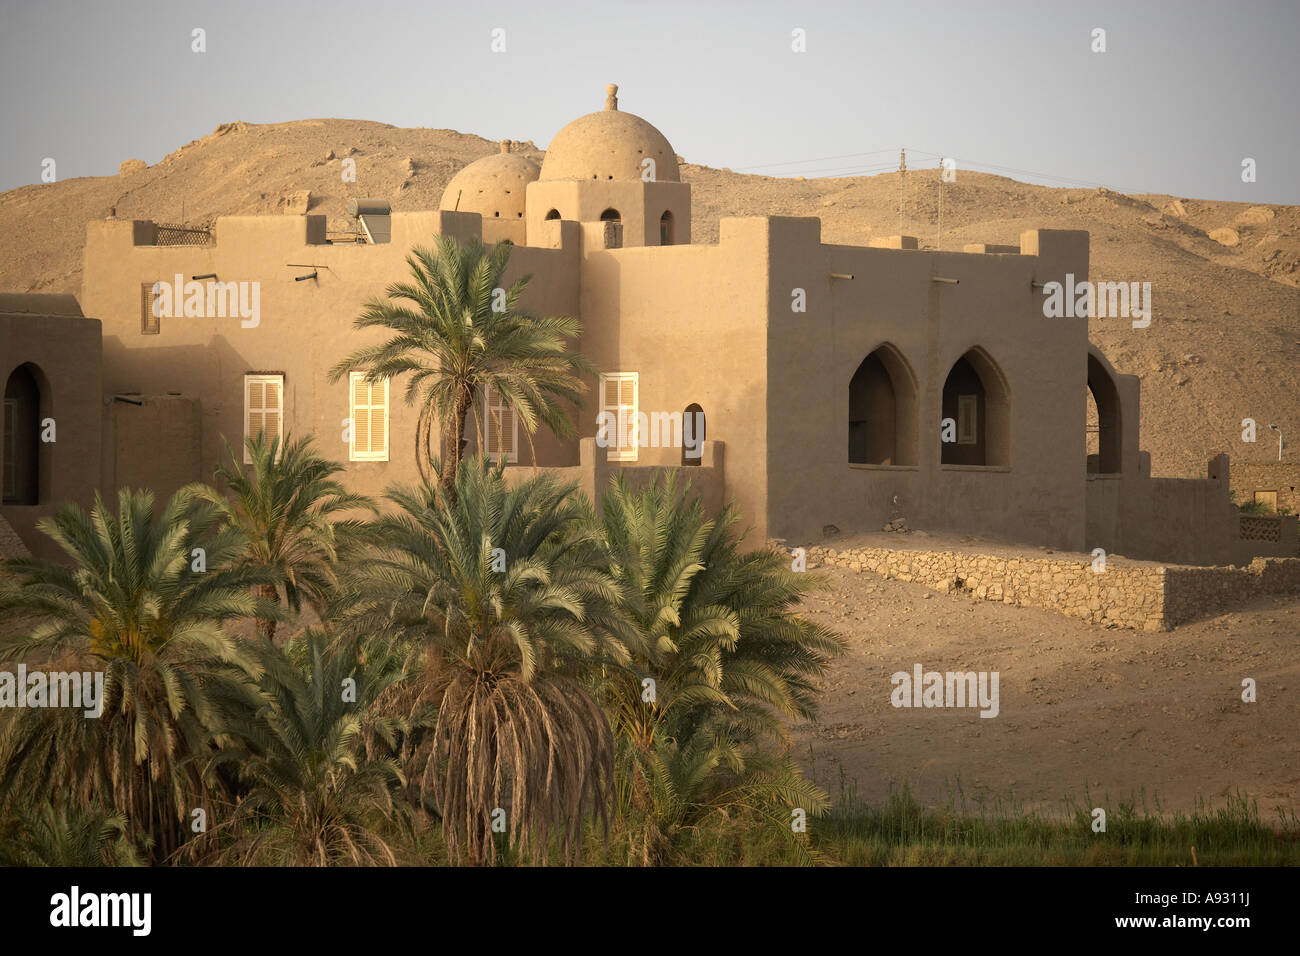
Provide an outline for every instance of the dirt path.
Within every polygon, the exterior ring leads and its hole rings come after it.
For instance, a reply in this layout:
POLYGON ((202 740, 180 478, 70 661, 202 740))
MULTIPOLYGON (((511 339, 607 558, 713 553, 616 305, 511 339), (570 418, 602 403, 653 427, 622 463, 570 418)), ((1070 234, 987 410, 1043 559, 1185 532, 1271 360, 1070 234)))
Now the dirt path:
POLYGON ((942 595, 921 586, 837 568, 819 568, 832 585, 806 602, 807 615, 846 636, 850 650, 829 671, 818 721, 795 726, 795 754, 835 799, 840 790, 840 766, 870 804, 885 801, 891 785, 909 781, 916 797, 929 806, 946 804, 946 783, 960 780, 967 793, 1012 794, 1026 806, 1058 808, 1068 793, 1083 801, 1086 788, 1115 800, 1140 793, 1157 794, 1164 810, 1193 810, 1198 794, 1217 807, 1236 788, 1257 799, 1263 819, 1274 821, 1274 807, 1300 808, 1300 598, 1264 598, 1231 612, 1162 633, 1098 628, 1049 611, 978 601, 964 594, 942 595), (894 708, 890 701, 892 673, 911 670, 917 662, 927 671, 999 671, 1000 714, 982 719, 977 708, 894 708), (1257 682, 1257 704, 1242 703, 1242 678, 1257 682))

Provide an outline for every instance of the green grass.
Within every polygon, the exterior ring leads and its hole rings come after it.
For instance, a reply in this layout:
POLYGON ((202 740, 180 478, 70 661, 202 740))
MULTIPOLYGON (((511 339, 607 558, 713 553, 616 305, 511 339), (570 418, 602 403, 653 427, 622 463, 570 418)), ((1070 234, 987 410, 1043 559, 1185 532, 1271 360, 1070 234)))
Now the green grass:
POLYGON ((892 792, 885 807, 867 807, 859 799, 855 788, 841 777, 841 794, 830 816, 812 824, 812 839, 823 854, 838 863, 854 866, 1008 865, 1171 866, 1257 866, 1300 864, 1300 818, 1279 809, 1275 826, 1262 820, 1256 802, 1237 793, 1229 797, 1225 806, 1211 810, 1201 800, 1192 812, 1163 813, 1156 798, 1149 802, 1144 791, 1125 801, 1095 800, 1086 792, 1083 804, 1067 799, 1057 813, 1027 811, 1011 797, 969 798, 958 781, 941 808, 924 808, 906 787, 892 792), (1106 832, 1092 831, 1092 810, 1097 805, 1106 810, 1106 832))

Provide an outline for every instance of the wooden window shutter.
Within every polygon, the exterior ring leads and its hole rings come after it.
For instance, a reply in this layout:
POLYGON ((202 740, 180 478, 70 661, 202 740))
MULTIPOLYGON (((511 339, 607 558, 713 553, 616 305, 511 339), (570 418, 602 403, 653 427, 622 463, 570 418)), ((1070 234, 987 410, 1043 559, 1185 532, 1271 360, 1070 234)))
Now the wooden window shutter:
MULTIPOLYGON (((246 439, 264 432, 268 438, 283 439, 283 375, 260 375, 250 374, 245 376, 244 413, 246 439)), ((251 460, 245 449, 244 461, 249 464, 251 460)))
POLYGON ((485 415, 484 434, 486 450, 490 459, 497 462, 503 460, 510 464, 518 461, 518 422, 516 410, 511 406, 496 392, 489 388, 485 388, 485 415))
POLYGON ((607 451, 607 459, 613 461, 636 461, 638 457, 638 402, 639 376, 634 371, 602 374, 601 383, 602 411, 614 414, 615 427, 612 441, 607 451))
POLYGON ((389 385, 387 378, 373 385, 367 382, 365 373, 353 372, 350 376, 350 410, 353 423, 353 439, 350 451, 350 460, 388 460, 388 407, 389 385))

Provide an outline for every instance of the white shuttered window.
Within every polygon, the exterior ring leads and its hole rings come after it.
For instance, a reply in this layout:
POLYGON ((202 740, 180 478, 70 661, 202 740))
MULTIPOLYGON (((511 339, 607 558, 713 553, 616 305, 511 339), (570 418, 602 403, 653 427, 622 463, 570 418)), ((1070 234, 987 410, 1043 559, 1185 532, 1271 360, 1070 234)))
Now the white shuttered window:
MULTIPOLYGON (((244 376, 244 438, 250 438, 259 433, 265 433, 268 439, 274 438, 283 439, 283 419, 284 379, 283 375, 249 374, 244 376)), ((251 460, 245 448, 244 460, 248 464, 251 460)))
POLYGON ((366 372, 352 372, 349 379, 350 391, 350 414, 353 424, 353 431, 349 459, 355 461, 387 461, 389 457, 388 448, 388 426, 389 382, 385 379, 372 385, 366 381, 366 372))
POLYGON ((611 461, 636 461, 638 457, 638 373, 630 372, 602 373, 600 383, 602 412, 612 413, 614 425, 608 436, 607 459, 611 461))
POLYGON ((505 402, 501 395, 490 388, 486 388, 484 408, 485 442, 489 458, 494 462, 516 463, 518 459, 518 420, 516 410, 505 402))

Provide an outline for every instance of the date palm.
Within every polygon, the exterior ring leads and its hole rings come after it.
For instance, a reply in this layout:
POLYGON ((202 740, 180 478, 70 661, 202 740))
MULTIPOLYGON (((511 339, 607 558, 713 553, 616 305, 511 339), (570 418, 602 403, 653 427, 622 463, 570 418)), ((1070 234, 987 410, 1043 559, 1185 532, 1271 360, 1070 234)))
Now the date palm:
MULTIPOLYGON (((230 498, 205 484, 188 485, 184 492, 213 505, 227 524, 239 532, 247 546, 243 560, 250 568, 270 576, 270 581, 260 586, 260 596, 270 605, 280 604, 282 598, 297 615, 305 602, 320 615, 337 587, 339 562, 360 545, 362 522, 339 517, 346 512, 374 508, 368 498, 350 492, 334 477, 344 466, 316 455, 310 439, 268 437, 260 433, 244 441, 250 464, 244 466, 227 442, 228 462, 216 468, 215 477, 223 482, 230 498)), ((274 640, 277 622, 273 616, 258 618, 258 631, 267 641, 274 640)))
POLYGON ((496 860, 492 822, 504 819, 510 844, 535 861, 545 857, 550 834, 557 834, 568 858, 577 850, 587 810, 604 820, 611 796, 614 749, 609 721, 578 676, 584 663, 597 656, 618 661, 628 659, 608 607, 614 596, 608 577, 594 568, 599 542, 583 529, 573 489, 541 474, 508 489, 501 471, 472 458, 459 466, 453 502, 443 506, 432 487, 394 489, 387 495, 399 509, 379 521, 381 549, 358 578, 350 619, 362 632, 413 645, 423 664, 398 703, 406 715, 421 701, 437 712, 431 727, 409 758, 410 773, 439 815, 450 855, 482 865, 496 860))
POLYGON ((127 818, 134 841, 152 838, 155 852, 166 857, 184 837, 181 822, 193 808, 204 806, 208 793, 194 760, 219 743, 226 714, 250 700, 249 665, 223 622, 269 613, 249 590, 267 579, 235 563, 242 546, 236 531, 219 527, 216 509, 178 493, 156 514, 153 493, 120 490, 115 515, 98 495, 90 514, 71 503, 37 525, 65 551, 71 566, 37 559, 10 560, 0 581, 0 614, 13 610, 30 616, 32 623, 3 645, 3 659, 60 671, 103 672, 102 715, 87 719, 80 708, 44 707, 7 710, 0 721, 0 800, 67 798, 75 809, 109 805, 127 818))
POLYGON ((283 650, 265 642, 254 650, 261 666, 262 707, 230 725, 237 743, 215 754, 208 771, 233 767, 245 789, 229 821, 234 835, 211 859, 225 864, 308 866, 351 865, 395 865, 399 860, 387 834, 405 824, 405 807, 394 798, 406 781, 394 759, 367 759, 362 752, 362 731, 371 726, 392 741, 392 728, 371 712, 372 701, 400 676, 400 668, 369 660, 362 666, 356 642, 342 642, 328 648, 322 633, 310 629, 283 650))
POLYGON ((414 437, 416 462, 425 483, 431 480, 430 466, 436 457, 440 462, 438 479, 444 496, 454 495, 458 465, 463 455, 466 420, 475 399, 488 389, 516 412, 528 440, 542 424, 560 437, 571 437, 576 431, 561 403, 578 404, 586 386, 577 373, 595 371, 582 356, 568 351, 566 342, 580 336, 581 325, 571 317, 538 317, 518 305, 531 276, 523 276, 508 286, 504 285, 511 247, 508 242, 487 246, 477 239, 462 244, 450 236, 438 235, 433 249, 418 247, 406 258, 412 279, 388 286, 384 298, 373 298, 353 324, 358 329, 382 328, 394 334, 385 342, 360 348, 331 368, 330 381, 337 381, 352 371, 364 371, 370 383, 407 376, 406 403, 419 402, 420 413, 414 437), (436 425, 441 435, 441 456, 434 456, 432 435, 436 425))
POLYGON ((765 548, 742 554, 737 512, 730 505, 715 519, 707 518, 700 503, 670 474, 637 491, 619 475, 604 496, 601 517, 592 516, 608 548, 610 568, 619 588, 621 609, 639 636, 630 646, 641 649, 626 667, 607 667, 600 689, 620 740, 621 804, 646 816, 645 860, 657 858, 675 833, 703 816, 741 803, 777 822, 772 806, 782 803, 814 813, 827 807, 826 794, 802 778, 788 757, 787 719, 813 717, 817 682, 832 656, 843 651, 841 638, 795 613, 802 594, 820 582, 792 569, 783 555, 765 548))
POLYGON ((23 811, 7 817, 0 829, 0 866, 28 867, 39 866, 62 867, 142 866, 140 855, 127 837, 127 821, 123 815, 90 809, 75 812, 47 803, 38 808, 23 811))

